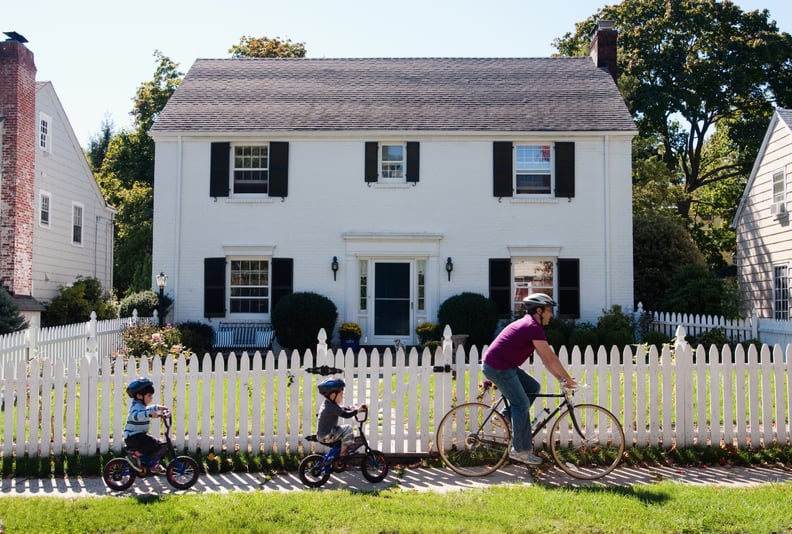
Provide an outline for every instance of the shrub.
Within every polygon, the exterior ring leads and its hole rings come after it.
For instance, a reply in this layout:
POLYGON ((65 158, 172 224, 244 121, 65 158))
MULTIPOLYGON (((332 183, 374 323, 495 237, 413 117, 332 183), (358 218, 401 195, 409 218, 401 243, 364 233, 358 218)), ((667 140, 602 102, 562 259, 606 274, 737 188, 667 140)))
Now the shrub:
POLYGON ((198 355, 203 355, 207 353, 211 353, 214 342, 214 331, 211 325, 195 321, 179 323, 176 327, 180 333, 181 343, 185 348, 198 355))
POLYGON ((272 321, 279 344, 287 348, 301 352, 316 348, 318 331, 323 327, 328 335, 332 334, 337 318, 337 309, 334 303, 326 297, 312 292, 296 292, 283 297, 272 312, 272 321))
POLYGON ((468 334, 468 346, 475 346, 482 348, 493 340, 495 327, 498 321, 498 313, 495 303, 480 294, 466 292, 450 297, 441 304, 438 313, 438 321, 440 325, 449 325, 453 334, 468 334))
POLYGON ((93 277, 78 277, 72 286, 60 286, 58 295, 53 298, 47 307, 44 321, 47 326, 54 326, 89 321, 91 312, 95 311, 98 320, 115 319, 118 315, 117 307, 108 293, 103 293, 100 281, 93 277))
POLYGON ((701 345, 707 350, 712 345, 716 345, 719 349, 726 345, 730 345, 731 341, 727 336, 725 332, 722 328, 715 328, 704 332, 703 332, 697 336, 692 336, 689 341, 692 346, 701 345))
POLYGON ((176 356, 186 351, 182 344, 179 330, 169 325, 162 328, 155 324, 147 321, 141 321, 135 324, 127 325, 121 333, 127 350, 127 354, 136 358, 158 356, 163 360, 170 354, 176 356))
POLYGON ((440 342, 441 334, 439 323, 425 322, 420 324, 416 328, 416 332, 421 346, 426 346, 428 342, 433 341, 440 342))
POLYGON ((342 323, 339 328, 339 336, 341 340, 354 340, 356 341, 360 339, 362 335, 362 330, 359 324, 354 322, 349 322, 345 323, 342 323))
POLYGON ((590 346, 596 351, 600 343, 598 329, 594 324, 588 322, 584 322, 576 325, 569 337, 568 346, 569 351, 576 346, 580 348, 581 352, 585 351, 586 347, 590 346))
POLYGON ((620 305, 614 305, 609 311, 603 310, 603 315, 598 319, 597 326, 600 344, 609 349, 613 346, 621 348, 634 342, 634 329, 632 317, 633 316, 623 313, 620 305))
POLYGON ((28 328, 28 324, 19 312, 18 306, 8 292, 4 288, 0 288, 0 335, 11 333, 28 328))
MULTIPOLYGON (((121 300, 119 313, 120 317, 132 317, 134 310, 137 310, 139 317, 153 317, 155 309, 159 314, 160 299, 159 295, 152 290, 145 290, 140 292, 131 294, 121 300)), ((162 299, 162 314, 165 315, 173 302, 171 298, 163 294, 162 299)))
POLYGON ((654 345, 658 347, 659 350, 663 345, 671 343, 671 338, 662 332, 656 331, 650 331, 642 334, 642 342, 648 345, 654 345))
POLYGON ((723 281, 705 267, 693 264, 680 266, 672 277, 671 284, 662 303, 662 309, 666 311, 693 314, 722 315, 723 281))
POLYGON ((568 319, 564 319, 556 317, 552 317, 544 328, 548 343, 557 353, 561 347, 568 347, 568 341, 575 328, 575 324, 574 320, 568 319))

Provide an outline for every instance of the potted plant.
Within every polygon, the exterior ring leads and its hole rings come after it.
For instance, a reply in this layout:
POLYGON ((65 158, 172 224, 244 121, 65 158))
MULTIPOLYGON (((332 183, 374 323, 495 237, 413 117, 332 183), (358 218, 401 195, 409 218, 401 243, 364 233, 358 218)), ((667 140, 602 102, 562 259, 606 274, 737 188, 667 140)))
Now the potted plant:
POLYGON ((339 336, 341 340, 341 346, 343 350, 350 348, 354 350, 359 349, 359 341, 362 335, 362 330, 359 324, 354 322, 347 322, 341 324, 339 328, 339 336))

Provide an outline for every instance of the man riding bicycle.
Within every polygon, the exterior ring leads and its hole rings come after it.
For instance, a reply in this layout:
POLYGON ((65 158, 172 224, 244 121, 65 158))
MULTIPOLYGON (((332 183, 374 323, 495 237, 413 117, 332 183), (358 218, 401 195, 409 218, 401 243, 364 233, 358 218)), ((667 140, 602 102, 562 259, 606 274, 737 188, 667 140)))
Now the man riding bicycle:
POLYGON ((576 381, 569 375, 548 343, 543 327, 548 324, 553 315, 553 309, 556 304, 552 298, 543 293, 535 293, 523 298, 524 316, 508 325, 501 331, 485 353, 482 364, 483 374, 497 386, 510 404, 513 435, 512 446, 509 455, 511 459, 527 464, 538 465, 542 463, 542 459, 532 454, 532 435, 529 409, 540 389, 540 383, 519 367, 535 352, 538 354, 547 370, 568 388, 576 387, 576 381))

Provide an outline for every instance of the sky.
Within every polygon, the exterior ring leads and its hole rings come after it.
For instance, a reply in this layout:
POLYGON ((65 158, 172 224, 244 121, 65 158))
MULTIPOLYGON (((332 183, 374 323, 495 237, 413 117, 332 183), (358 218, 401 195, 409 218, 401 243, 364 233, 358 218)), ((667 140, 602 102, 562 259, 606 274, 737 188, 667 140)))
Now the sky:
MULTIPOLYGON (((7 0, 0 9, 0 31, 15 31, 30 41, 25 45, 34 53, 38 81, 51 81, 82 147, 100 131, 103 120, 110 117, 116 130, 131 126, 132 100, 139 85, 153 78, 156 66, 154 54, 157 49, 179 65, 179 70, 186 73, 197 58, 230 58, 228 50, 244 36, 279 38, 304 43, 309 57, 546 57, 555 52, 552 40, 574 30, 576 24, 613 1, 599 0, 488 0, 395 0, 389 3, 372 0, 146 0, 124 1, 90 0, 28 0, 24 2, 7 0)), ((767 9, 781 31, 792 33, 792 0, 734 0, 745 11, 767 9)))

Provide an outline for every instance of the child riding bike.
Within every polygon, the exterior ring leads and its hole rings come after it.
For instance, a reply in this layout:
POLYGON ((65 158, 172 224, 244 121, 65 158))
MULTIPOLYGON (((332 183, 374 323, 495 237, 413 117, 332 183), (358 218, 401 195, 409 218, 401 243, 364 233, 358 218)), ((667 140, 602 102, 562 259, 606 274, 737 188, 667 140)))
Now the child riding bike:
MULTIPOLYGON (((166 444, 160 441, 149 434, 150 420, 158 417, 168 409, 164 406, 150 404, 155 391, 152 380, 144 377, 140 377, 129 384, 126 389, 128 396, 133 400, 130 404, 124 429, 124 439, 128 452, 128 459, 132 467, 139 474, 143 474, 144 468, 140 460, 140 456, 157 457, 163 457, 166 452, 166 444)), ((149 470, 155 474, 165 474, 165 469, 158 463, 149 470)))
POLYGON ((357 413, 367 411, 365 404, 357 408, 342 406, 345 383, 341 378, 333 378, 322 381, 318 386, 318 391, 325 399, 318 414, 317 437, 320 442, 329 443, 341 441, 341 457, 352 454, 363 444, 360 438, 353 438, 352 426, 347 424, 343 425, 338 424, 339 417, 348 419, 354 417, 357 413))

